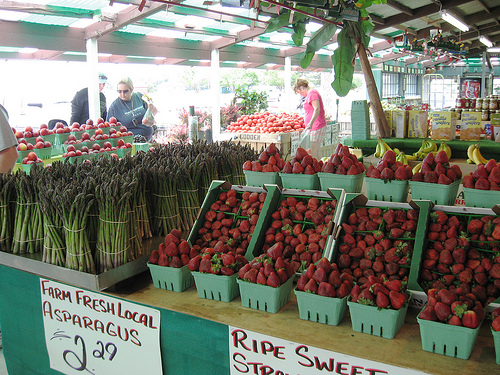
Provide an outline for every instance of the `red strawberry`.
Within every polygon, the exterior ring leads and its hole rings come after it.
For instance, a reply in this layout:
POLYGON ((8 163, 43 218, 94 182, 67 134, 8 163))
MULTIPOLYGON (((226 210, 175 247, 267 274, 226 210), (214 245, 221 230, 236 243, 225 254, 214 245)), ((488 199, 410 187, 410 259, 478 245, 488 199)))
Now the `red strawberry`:
POLYGON ((391 291, 401 291, 403 286, 401 280, 397 280, 395 279, 391 280, 387 279, 383 284, 385 287, 391 291))
POLYGON ((334 289, 332 285, 327 282, 321 282, 318 287, 317 294, 321 296, 332 297, 333 299, 336 295, 335 289, 334 289))
POLYGON ((447 323, 451 325, 460 326, 462 326, 462 322, 460 318, 456 315, 453 315, 448 321, 447 323))
MULTIPOLYGON (((259 271, 255 268, 251 268, 244 274, 243 279, 244 279, 252 283, 256 283, 256 281, 259 271)), ((201 264, 200 266, 200 272, 201 270, 201 264)), ((203 260, 202 261, 203 263, 203 260)))
POLYGON ((170 262, 169 266, 175 268, 181 268, 183 266, 183 262, 181 260, 178 256, 173 256, 170 261, 170 262))
POLYGON ((315 280, 314 279, 310 279, 307 283, 304 288, 304 291, 308 291, 312 293, 317 294, 318 286, 315 280))
POLYGON ((375 298, 373 294, 367 289, 369 288, 364 288, 359 294, 357 302, 366 305, 374 305, 375 303, 375 298))
POLYGON ((494 331, 500 331, 500 316, 497 316, 492 322, 491 326, 494 331))
POLYGON ((405 294, 406 293, 393 291, 391 290, 389 293, 389 297, 391 304, 394 309, 398 309, 402 308, 405 304, 407 300, 407 295, 405 294))
POLYGON ((158 252, 158 250, 153 250, 150 256, 149 261, 149 262, 153 264, 157 264, 160 256, 158 252))
POLYGON ((431 306, 428 305, 420 312, 419 317, 421 319, 433 321, 437 321, 437 317, 434 308, 431 306))
POLYGON ((451 314, 451 309, 450 305, 448 305, 442 302, 437 302, 434 307, 435 313, 436 313, 436 317, 441 321, 447 321, 449 317, 451 314))
POLYGON ((438 181, 438 176, 436 172, 432 171, 429 171, 424 173, 424 177, 423 182, 432 183, 437 183, 438 181))
POLYGON ((304 169, 299 162, 296 162, 293 164, 292 173, 296 174, 300 174, 304 172, 304 169))
POLYGON ((169 260, 166 254, 162 254, 159 256, 158 265, 161 266, 169 266, 169 260))
POLYGON ((446 174, 440 174, 437 183, 439 184, 446 185, 450 185, 452 182, 453 181, 449 179, 446 174))
POLYGON ((393 180, 394 178, 394 173, 390 168, 386 168, 381 172, 380 177, 380 179, 385 180, 393 180))
POLYGON ((480 322, 477 315, 475 311, 471 310, 467 310, 464 314, 462 318, 462 323, 464 327, 472 328, 473 329, 478 327, 480 323, 480 322))
POLYGON ((391 150, 389 150, 385 152, 382 158, 382 160, 387 162, 387 163, 391 165, 395 163, 396 162, 396 158, 397 156, 395 152, 391 150))
POLYGON ((275 272, 273 272, 268 276, 267 281, 267 285, 275 288, 280 286, 281 285, 281 281, 280 279, 275 272))
POLYGON ((489 190, 490 186, 490 184, 488 180, 483 178, 479 178, 475 183, 474 188, 480 190, 489 190))
POLYGON ((312 277, 318 284, 322 282, 326 282, 328 278, 326 272, 323 268, 317 268, 312 277))
POLYGON ((376 296, 376 303, 377 307, 382 308, 386 308, 389 306, 390 300, 389 302, 389 298, 386 294, 382 293, 378 293, 376 296))
POLYGON ((394 174, 394 178, 397 180, 407 180, 407 174, 406 169, 403 165, 396 170, 394 174))
POLYGON ((188 261, 188 267, 190 271, 198 271, 200 264, 201 260, 201 256, 199 255, 198 255, 188 261))

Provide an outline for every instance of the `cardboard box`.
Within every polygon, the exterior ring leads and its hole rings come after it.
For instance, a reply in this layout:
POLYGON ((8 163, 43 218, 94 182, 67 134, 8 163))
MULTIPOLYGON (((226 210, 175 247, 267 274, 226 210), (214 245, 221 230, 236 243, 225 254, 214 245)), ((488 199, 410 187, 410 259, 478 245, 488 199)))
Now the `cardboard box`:
POLYGON ((294 154, 291 149, 292 147, 292 132, 287 133, 268 134, 262 133, 239 133, 232 135, 232 140, 237 143, 248 143, 256 152, 260 152, 268 146, 269 144, 274 143, 279 150, 282 158, 286 161, 290 161, 294 154))
POLYGON ((393 137, 395 134, 395 129, 392 120, 392 110, 385 110, 384 113, 387 120, 388 125, 390 132, 391 137, 393 137))
POLYGON ((427 138, 427 130, 428 122, 427 124, 428 112, 426 111, 422 111, 412 110, 408 112, 408 138, 427 138))
POLYGON ((480 140, 481 134, 481 112, 466 112, 462 113, 460 129, 460 140, 469 140, 471 141, 480 140))
POLYGON ((448 111, 436 111, 432 113, 432 131, 431 138, 435 140, 454 140, 456 137, 456 131, 457 121, 456 112, 448 111))
POLYGON ((394 128, 395 134, 395 138, 407 138, 408 134, 408 112, 404 110, 396 110, 392 111, 392 123, 394 128))

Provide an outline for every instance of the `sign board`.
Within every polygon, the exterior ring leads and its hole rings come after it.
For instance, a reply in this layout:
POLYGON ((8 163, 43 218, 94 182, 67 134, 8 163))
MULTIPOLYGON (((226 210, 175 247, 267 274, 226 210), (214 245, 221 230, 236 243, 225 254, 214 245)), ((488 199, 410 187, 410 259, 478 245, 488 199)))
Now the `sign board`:
POLYGON ((436 111, 432 113, 432 134, 431 138, 434 140, 454 140, 456 137, 456 112, 448 111, 436 111))
POLYGON ((291 136, 291 144, 290 155, 294 156, 296 152, 299 144, 301 131, 290 132, 291 136))
POLYGON ((285 340, 234 327, 229 326, 230 375, 253 374, 296 375, 318 375, 326 373, 348 375, 380 375, 384 374, 395 375, 421 375, 426 373, 420 371, 399 367, 351 356, 285 340))
POLYGON ((55 282, 51 280, 40 278, 41 303, 46 345, 51 368, 65 374, 91 374, 95 375, 116 374, 163 374, 160 351, 160 311, 154 309, 97 293, 55 282))

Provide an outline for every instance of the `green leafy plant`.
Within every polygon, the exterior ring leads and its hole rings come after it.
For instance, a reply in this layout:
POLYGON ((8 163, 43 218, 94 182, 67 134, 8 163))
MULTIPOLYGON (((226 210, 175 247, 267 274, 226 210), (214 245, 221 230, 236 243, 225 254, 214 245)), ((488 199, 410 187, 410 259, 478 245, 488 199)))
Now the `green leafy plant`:
POLYGON ((246 86, 240 85, 235 89, 235 96, 231 104, 238 106, 239 110, 242 114, 252 114, 258 112, 267 110, 268 106, 268 94, 265 92, 250 91, 246 86))
POLYGON ((221 107, 220 116, 220 118, 221 126, 226 127, 237 120, 240 115, 240 108, 233 104, 231 104, 226 107, 221 107))

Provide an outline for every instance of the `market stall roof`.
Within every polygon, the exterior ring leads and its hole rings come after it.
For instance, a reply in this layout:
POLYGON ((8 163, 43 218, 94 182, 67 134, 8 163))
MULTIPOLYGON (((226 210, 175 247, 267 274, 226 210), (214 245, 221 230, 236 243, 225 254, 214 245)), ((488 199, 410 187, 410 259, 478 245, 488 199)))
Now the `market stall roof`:
MULTIPOLYGON (((244 0, 134 0, 37 0, 36 3, 9 1, 0 2, 0 58, 21 58, 50 60, 85 61, 86 40, 93 37, 98 38, 99 62, 131 62, 196 66, 210 66, 211 50, 219 49, 221 67, 230 67, 280 69, 285 63, 285 57, 291 57, 292 70, 301 70, 299 63, 305 50, 305 43, 323 25, 321 15, 308 24, 304 46, 296 47, 291 38, 292 29, 285 27, 270 33, 264 33, 269 20, 278 14, 275 1, 263 2, 244 0)), ((425 66, 441 64, 460 63, 461 59, 486 56, 489 66, 498 64, 497 58, 491 59, 496 53, 484 53, 487 47, 479 41, 480 36, 485 36, 495 45, 500 45, 500 0, 387 0, 386 4, 371 5, 368 9, 375 27, 370 48, 372 65, 391 60, 399 60, 408 65, 420 62, 425 66), (461 42, 468 50, 467 54, 435 47, 416 52, 408 48, 411 42, 425 40, 436 34, 454 42, 461 42), (469 32, 462 32, 441 18, 442 9, 459 16, 469 25, 469 32)), ((331 56, 337 46, 335 35, 317 53, 307 70, 332 69, 331 56)), ((286 3, 292 10, 296 3, 286 3)))

